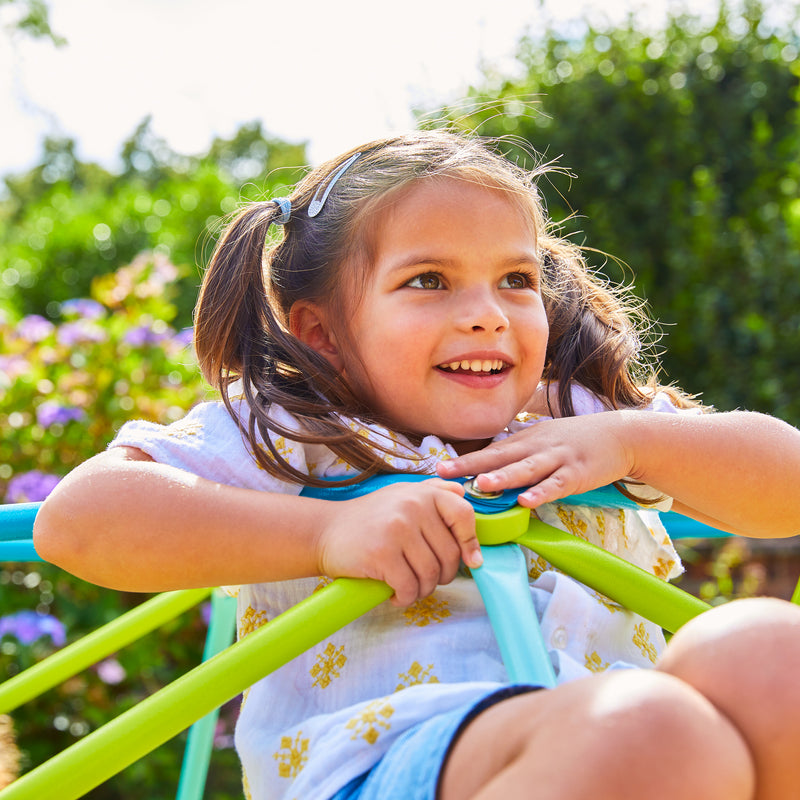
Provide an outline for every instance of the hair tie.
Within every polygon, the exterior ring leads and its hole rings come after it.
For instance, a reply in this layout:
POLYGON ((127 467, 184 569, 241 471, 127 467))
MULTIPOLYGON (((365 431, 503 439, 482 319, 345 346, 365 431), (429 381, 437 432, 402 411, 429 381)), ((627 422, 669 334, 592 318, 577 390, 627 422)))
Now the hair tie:
POLYGON ((274 203, 280 208, 280 214, 272 220, 272 223, 278 225, 285 225, 290 221, 291 213, 291 202, 290 198, 281 197, 277 198, 274 198, 270 201, 274 203))
POLYGON ((327 184, 321 197, 319 196, 322 189, 322 184, 317 190, 308 208, 308 216, 312 218, 316 216, 321 212, 330 192, 336 183, 346 171, 360 156, 362 152, 357 152, 342 164, 327 184))

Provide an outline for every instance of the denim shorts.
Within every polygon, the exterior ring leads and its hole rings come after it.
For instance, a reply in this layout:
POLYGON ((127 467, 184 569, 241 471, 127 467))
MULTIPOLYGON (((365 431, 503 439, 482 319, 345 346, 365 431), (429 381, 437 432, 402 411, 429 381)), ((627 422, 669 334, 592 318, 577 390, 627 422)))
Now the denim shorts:
POLYGON ((462 706, 417 724, 404 733, 375 767, 353 780, 333 796, 330 800, 435 800, 441 772, 450 751, 461 733, 473 719, 492 705, 514 696, 536 690, 540 687, 524 685, 513 685, 493 692, 479 701, 462 706))

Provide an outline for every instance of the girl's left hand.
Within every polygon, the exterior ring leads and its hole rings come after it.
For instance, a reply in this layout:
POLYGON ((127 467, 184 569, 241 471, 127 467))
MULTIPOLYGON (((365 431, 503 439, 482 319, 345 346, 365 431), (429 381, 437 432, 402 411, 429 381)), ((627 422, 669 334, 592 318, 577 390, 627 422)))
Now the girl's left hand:
POLYGON ((544 420, 480 450, 437 464, 437 473, 446 480, 476 474, 478 488, 485 491, 498 491, 525 486, 531 486, 519 496, 519 504, 532 508, 554 501, 571 494, 585 492, 611 483, 633 474, 634 458, 626 431, 626 412, 610 411, 586 416, 544 420))

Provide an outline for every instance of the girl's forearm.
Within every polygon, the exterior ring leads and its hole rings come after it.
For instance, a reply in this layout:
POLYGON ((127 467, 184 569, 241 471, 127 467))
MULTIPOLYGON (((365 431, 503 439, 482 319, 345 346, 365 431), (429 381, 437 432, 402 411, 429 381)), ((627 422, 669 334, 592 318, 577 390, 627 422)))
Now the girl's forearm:
POLYGON ((700 415, 645 414, 641 412, 621 412, 625 418, 625 440, 633 450, 632 476, 676 498, 675 509, 739 534, 756 537, 785 537, 800 533, 800 509, 796 501, 800 480, 800 431, 773 417, 751 412, 734 412, 700 415))
POLYGON ((150 592, 192 587, 252 583, 318 575, 316 542, 330 503, 295 496, 273 494, 217 484, 174 468, 131 455, 131 451, 121 448, 96 456, 65 477, 37 514, 34 532, 35 546, 42 557, 89 581, 121 590, 150 592))

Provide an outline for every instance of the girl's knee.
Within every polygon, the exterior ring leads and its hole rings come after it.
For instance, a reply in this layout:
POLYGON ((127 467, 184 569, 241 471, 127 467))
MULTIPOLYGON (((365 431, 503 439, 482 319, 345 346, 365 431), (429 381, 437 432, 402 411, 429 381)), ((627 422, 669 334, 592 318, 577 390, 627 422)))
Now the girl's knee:
POLYGON ((727 697, 739 704, 752 703, 770 713, 783 707, 800 720, 800 686, 794 666, 800 661, 800 606, 772 598, 758 598, 733 602, 705 613, 689 623, 674 636, 659 665, 661 669, 687 682, 717 703, 727 697))
POLYGON ((467 729, 464 739, 475 737, 468 748, 456 748, 446 784, 448 791, 463 781, 458 790, 442 797, 521 797, 534 785, 542 798, 590 797, 623 800, 627 798, 692 798, 740 800, 752 798, 753 772, 748 750, 735 728, 703 696, 676 678, 656 671, 635 670, 605 674, 500 705, 482 715, 467 729), (492 757, 493 768, 467 778, 486 755, 502 743, 505 751, 492 757), (498 794, 474 792, 478 787, 496 788, 498 794))
POLYGON ((619 764, 620 754, 626 754, 626 784, 639 790, 623 796, 661 798, 749 798, 753 796, 754 773, 749 751, 737 729, 704 697, 684 682, 655 671, 634 673, 599 697, 592 710, 599 723, 595 736, 604 740, 598 756, 609 765, 619 764))
POLYGON ((800 747, 800 683, 796 675, 796 666, 800 661, 800 607, 778 600, 762 598, 731 603, 703 614, 674 635, 659 667, 690 685, 707 698, 737 729, 746 743, 753 759, 759 798, 781 798, 792 796, 800 785, 800 760, 796 757, 800 747))

